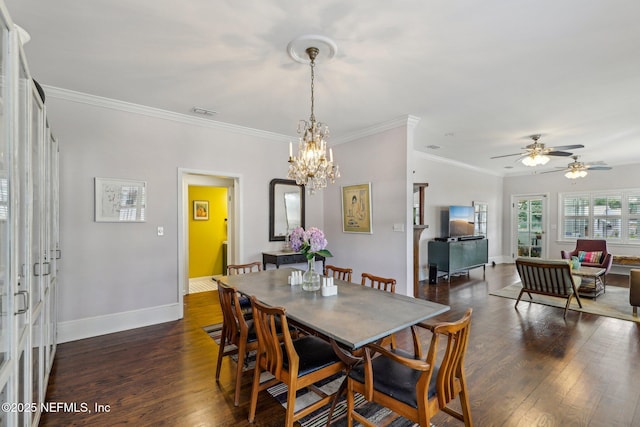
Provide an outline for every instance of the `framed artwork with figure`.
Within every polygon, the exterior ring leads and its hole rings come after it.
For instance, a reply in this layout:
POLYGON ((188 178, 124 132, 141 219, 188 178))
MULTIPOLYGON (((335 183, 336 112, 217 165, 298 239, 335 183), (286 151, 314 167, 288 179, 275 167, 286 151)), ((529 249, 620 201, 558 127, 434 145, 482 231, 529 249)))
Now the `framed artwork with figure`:
POLYGON ((343 232, 348 233, 363 233, 372 234, 371 182, 365 184, 361 184, 342 187, 342 212, 343 232))
POLYGON ((209 201, 195 200, 193 202, 193 220, 209 220, 209 201))

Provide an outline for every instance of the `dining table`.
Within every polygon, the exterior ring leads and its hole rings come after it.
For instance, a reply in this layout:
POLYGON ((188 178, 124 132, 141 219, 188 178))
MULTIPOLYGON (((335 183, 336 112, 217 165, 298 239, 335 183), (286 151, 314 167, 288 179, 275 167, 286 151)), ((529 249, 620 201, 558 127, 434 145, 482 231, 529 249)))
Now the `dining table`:
POLYGON ((339 347, 355 350, 449 310, 449 306, 429 301, 389 292, 333 278, 333 284, 338 288, 334 295, 323 296, 322 290, 312 291, 303 290, 301 285, 293 285, 289 284, 291 274, 299 269, 284 268, 220 277, 219 281, 234 288, 240 293, 247 296, 254 296, 263 303, 275 307, 284 307, 287 318, 328 338, 337 354, 345 364, 346 375, 335 395, 327 416, 327 427, 331 424, 334 410, 339 397, 346 389, 346 376, 356 362, 356 358, 350 358, 339 347))
POLYGON ((301 285, 290 285, 288 279, 292 272, 300 270, 289 268, 279 268, 238 275, 223 276, 218 280, 247 296, 254 296, 263 303, 275 307, 284 307, 288 318, 335 341, 348 349, 357 349, 401 330, 448 311, 449 306, 421 299, 384 291, 341 280, 334 279, 334 284, 337 288, 337 294, 323 297, 321 290, 315 291, 304 291, 301 285))

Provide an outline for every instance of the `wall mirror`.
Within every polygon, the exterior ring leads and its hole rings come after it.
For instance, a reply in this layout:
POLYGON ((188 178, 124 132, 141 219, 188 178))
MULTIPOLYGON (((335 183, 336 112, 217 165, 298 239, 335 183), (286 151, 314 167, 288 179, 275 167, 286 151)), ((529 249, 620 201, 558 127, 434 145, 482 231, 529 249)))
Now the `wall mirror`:
POLYGON ((278 179, 274 179, 270 181, 269 202, 269 241, 284 241, 286 236, 296 227, 305 227, 305 195, 304 186, 298 185, 294 180, 278 179))

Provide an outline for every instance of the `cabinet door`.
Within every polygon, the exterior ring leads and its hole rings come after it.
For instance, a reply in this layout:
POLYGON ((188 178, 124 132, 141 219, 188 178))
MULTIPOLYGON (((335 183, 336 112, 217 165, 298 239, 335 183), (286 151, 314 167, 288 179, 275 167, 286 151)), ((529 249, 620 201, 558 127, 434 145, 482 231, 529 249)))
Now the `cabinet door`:
MULTIPOLYGON (((11 243, 12 221, 14 217, 10 195, 10 189, 14 182, 11 176, 10 160, 11 158, 10 141, 7 130, 8 123, 6 111, 7 95, 7 73, 8 25, 0 15, 0 105, 4 107, 0 109, 0 402, 7 402, 15 401, 12 386, 15 381, 14 371, 15 363, 12 359, 12 335, 14 324, 14 303, 11 276, 11 243)), ((7 411, 0 411, 0 426, 10 425, 11 414, 7 411)))

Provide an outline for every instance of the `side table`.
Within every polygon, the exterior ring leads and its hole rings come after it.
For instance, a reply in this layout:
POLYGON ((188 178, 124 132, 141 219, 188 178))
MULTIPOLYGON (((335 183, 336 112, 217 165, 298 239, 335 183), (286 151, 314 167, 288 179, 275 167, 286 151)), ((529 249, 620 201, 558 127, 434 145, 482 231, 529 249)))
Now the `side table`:
MULTIPOLYGON (((307 259, 305 255, 301 253, 297 252, 277 251, 272 251, 268 252, 262 252, 263 260, 263 269, 266 270, 266 264, 274 264, 278 270, 280 265, 291 264, 307 264, 307 259)), ((316 261, 321 261, 323 270, 324 271, 325 264, 326 262, 326 258, 316 254, 316 261)))
POLYGON ((594 280, 591 282, 585 283, 583 282, 578 290, 579 295, 596 299, 598 296, 606 291, 605 283, 602 277, 606 271, 606 269, 597 267, 587 267, 581 266, 580 268, 572 270, 570 274, 594 280))

